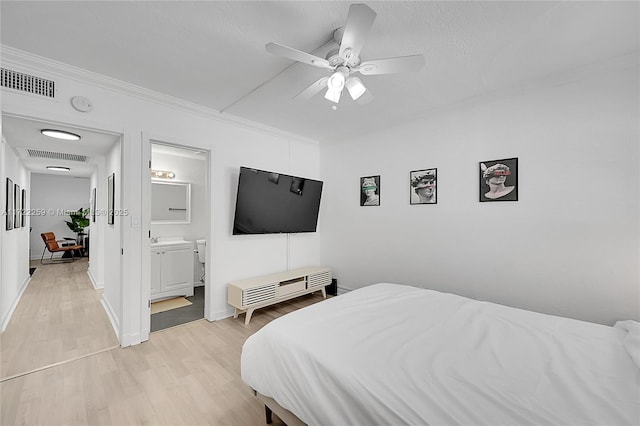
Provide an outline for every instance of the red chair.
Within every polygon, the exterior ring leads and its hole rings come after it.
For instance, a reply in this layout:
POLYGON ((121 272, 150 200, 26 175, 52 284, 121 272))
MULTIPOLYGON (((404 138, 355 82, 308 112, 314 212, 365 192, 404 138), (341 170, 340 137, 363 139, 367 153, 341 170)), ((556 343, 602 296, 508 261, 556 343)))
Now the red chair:
POLYGON ((83 246, 77 244, 60 246, 58 242, 63 242, 66 240, 56 240, 55 234, 52 232, 41 233, 41 235, 45 245, 41 259, 41 264, 64 263, 75 261, 75 251, 83 249, 83 246), (58 258, 54 259, 53 255, 59 252, 63 253, 70 252, 71 258, 58 258), (45 252, 48 250, 51 254, 50 259, 45 263, 44 258, 45 252))

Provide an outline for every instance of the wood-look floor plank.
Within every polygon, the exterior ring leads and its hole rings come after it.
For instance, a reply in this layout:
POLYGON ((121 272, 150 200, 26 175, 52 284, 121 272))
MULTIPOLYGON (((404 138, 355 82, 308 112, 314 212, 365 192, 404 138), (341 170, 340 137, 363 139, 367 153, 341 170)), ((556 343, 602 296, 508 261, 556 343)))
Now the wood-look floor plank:
POLYGON ((87 259, 83 258, 71 263, 51 265, 35 264, 36 269, 12 316, 7 328, 0 337, 0 380, 49 365, 86 355, 118 345, 118 341, 100 301, 101 291, 94 289, 87 274, 87 259))
MULTIPOLYGON (((242 345, 248 337, 270 321, 287 313, 322 300, 320 295, 310 295, 256 311, 249 325, 244 325, 244 317, 211 322, 203 319, 190 323, 152 333, 149 341, 132 347, 112 349, 8 380, 0 383, 0 424, 5 425, 226 425, 234 426, 265 425, 264 408, 240 378, 240 357, 242 345)), ((283 426, 281 420, 274 416, 273 426, 283 426)))

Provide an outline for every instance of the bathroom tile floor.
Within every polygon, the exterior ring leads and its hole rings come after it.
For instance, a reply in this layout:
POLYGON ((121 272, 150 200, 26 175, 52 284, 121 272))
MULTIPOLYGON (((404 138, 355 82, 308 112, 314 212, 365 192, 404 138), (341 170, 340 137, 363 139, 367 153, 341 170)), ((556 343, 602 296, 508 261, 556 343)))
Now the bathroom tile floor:
POLYGON ((193 304, 184 307, 178 308, 163 312, 156 313, 151 315, 151 332, 162 330, 171 327, 190 322, 200 319, 204 317, 204 286, 199 286, 194 288, 194 295, 186 298, 193 304))

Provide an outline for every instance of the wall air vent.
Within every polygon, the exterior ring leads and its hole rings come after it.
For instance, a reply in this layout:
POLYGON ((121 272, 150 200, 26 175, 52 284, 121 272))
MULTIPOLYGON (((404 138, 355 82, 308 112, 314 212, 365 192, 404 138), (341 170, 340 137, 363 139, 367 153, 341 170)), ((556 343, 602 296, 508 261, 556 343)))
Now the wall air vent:
POLYGON ((87 162, 88 157, 83 155, 72 154, 38 150, 32 149, 26 149, 28 157, 35 158, 42 158, 64 160, 82 162, 87 162))
POLYGON ((1 87, 5 87, 11 89, 43 96, 51 98, 55 98, 55 81, 50 80, 18 72, 4 68, 1 68, 0 82, 1 87))

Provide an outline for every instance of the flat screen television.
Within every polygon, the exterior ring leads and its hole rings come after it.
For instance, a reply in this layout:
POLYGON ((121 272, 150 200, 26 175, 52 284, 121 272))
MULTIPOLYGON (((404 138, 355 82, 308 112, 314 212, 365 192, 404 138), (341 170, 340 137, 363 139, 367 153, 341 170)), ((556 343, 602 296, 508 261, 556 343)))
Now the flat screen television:
POLYGON ((240 167, 233 231, 233 235, 252 234, 290 233, 316 232, 318 217, 323 182, 316 180, 244 167, 240 167))

